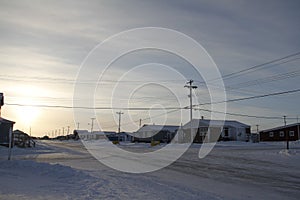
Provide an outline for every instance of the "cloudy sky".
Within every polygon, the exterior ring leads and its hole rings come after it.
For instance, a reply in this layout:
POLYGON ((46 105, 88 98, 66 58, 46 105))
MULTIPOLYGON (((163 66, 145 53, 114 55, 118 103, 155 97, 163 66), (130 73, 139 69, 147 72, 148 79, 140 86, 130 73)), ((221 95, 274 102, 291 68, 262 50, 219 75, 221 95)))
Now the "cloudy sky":
MULTIPOLYGON (((94 102, 96 107, 117 107, 117 109, 92 111, 88 109, 78 109, 74 118, 73 101, 89 102, 88 96, 83 90, 81 95, 74 95, 74 84, 84 61, 92 50, 102 42, 114 35, 134 28, 151 27, 160 27, 174 30, 183 33, 198 42, 207 52, 213 60, 223 76, 290 55, 300 52, 300 4, 298 0, 233 1, 228 0, 220 1, 183 1, 179 0, 169 1, 116 0, 106 1, 30 1, 0 0, 0 91, 5 94, 5 105, 2 109, 2 117, 16 121, 15 127, 28 132, 30 127, 34 135, 58 133, 70 126, 71 131, 79 121, 80 129, 90 129, 90 118, 95 116, 104 130, 117 130, 118 117, 115 112, 124 107, 143 107, 148 108, 179 107, 189 105, 188 90, 184 87, 186 80, 193 79, 198 87, 194 95, 200 103, 210 102, 209 94, 202 78, 195 77, 191 64, 171 53, 149 49, 132 53, 114 62, 111 70, 106 73, 101 84, 96 89, 92 85, 98 81, 87 76, 79 83, 96 92, 94 102)), ((299 74, 300 55, 295 55, 271 64, 224 79, 227 99, 232 99, 300 89, 299 74)), ((283 124, 282 116, 287 115, 289 123, 297 122, 297 116, 300 116, 299 105, 300 93, 282 95, 228 103, 227 108, 228 113, 275 117, 268 119, 228 115, 227 118, 239 120, 252 126, 259 124, 261 129, 283 124)), ((180 110, 166 116, 162 115, 166 110, 123 111, 123 129, 127 131, 137 129, 139 119, 145 119, 141 122, 159 124, 164 121, 169 124, 186 123, 189 119, 189 110, 180 110)), ((197 116, 210 117, 211 112, 195 111, 197 116)), ((113 46, 117 48, 125 47, 127 42, 113 46)), ((99 73, 95 66, 90 73, 99 73)), ((106 55, 94 55, 100 60, 106 55)), ((201 109, 212 109, 208 104, 201 109)), ((96 124, 95 129, 100 127, 96 124)))

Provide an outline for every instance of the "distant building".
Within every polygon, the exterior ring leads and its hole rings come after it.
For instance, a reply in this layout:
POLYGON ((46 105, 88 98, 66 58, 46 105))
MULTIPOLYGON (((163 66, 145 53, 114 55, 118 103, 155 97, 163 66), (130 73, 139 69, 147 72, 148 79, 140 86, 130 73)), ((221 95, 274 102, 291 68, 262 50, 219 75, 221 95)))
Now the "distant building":
POLYGON ((161 142, 168 143, 173 139, 176 134, 176 133, 179 128, 179 126, 167 125, 145 125, 141 127, 137 132, 133 133, 134 137, 134 141, 139 142, 144 142, 159 141, 161 142))
POLYGON ((133 138, 132 133, 123 132, 119 133, 113 132, 109 132, 105 131, 105 133, 107 137, 110 141, 117 141, 128 142, 132 142, 134 137, 133 138))
POLYGON ((291 141, 299 140, 300 138, 300 137, 299 133, 300 123, 293 123, 295 124, 290 124, 286 126, 281 126, 270 129, 264 130, 259 132, 260 141, 286 141, 288 136, 288 140, 291 141))
POLYGON ((107 139, 105 132, 101 131, 93 131, 92 133, 86 130, 75 130, 78 135, 80 139, 85 140, 94 140, 103 139, 107 139))
MULTIPOLYGON (((5 119, 1 117, 0 118, 0 145, 7 146, 9 146, 9 137, 10 131, 14 130, 13 129, 13 125, 15 124, 15 122, 5 119)), ((13 141, 12 139, 12 144, 10 145, 13 145, 13 141)), ((13 135, 12 133, 12 137, 13 139, 13 135)))
POLYGON ((207 135, 207 142, 214 141, 222 140, 227 141, 227 140, 236 141, 249 141, 251 133, 250 132, 251 126, 237 121, 227 120, 224 121, 220 120, 197 119, 192 120, 179 129, 177 138, 178 142, 191 142, 191 127, 192 129, 192 137, 194 137, 193 142, 196 143, 203 143, 207 135))
POLYGON ((74 134, 78 134, 79 138, 83 140, 96 140, 103 139, 113 141, 130 141, 130 143, 133 139, 133 137, 130 133, 122 132, 119 134, 113 131, 93 131, 92 133, 86 130, 74 130, 74 134))

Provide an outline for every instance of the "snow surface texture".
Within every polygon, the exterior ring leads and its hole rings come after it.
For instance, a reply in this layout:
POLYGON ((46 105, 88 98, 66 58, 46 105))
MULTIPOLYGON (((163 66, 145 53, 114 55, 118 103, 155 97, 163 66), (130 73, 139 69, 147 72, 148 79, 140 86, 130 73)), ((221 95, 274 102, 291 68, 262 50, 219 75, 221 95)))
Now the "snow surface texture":
MULTIPOLYGON (((91 156, 80 142, 43 141, 37 143, 37 148, 26 149, 14 148, 11 162, 7 160, 7 148, 0 147, 0 199, 133 199, 254 199, 298 199, 300 195, 300 142, 291 143, 291 151, 284 150, 284 143, 260 143, 226 142, 218 143, 212 152, 202 160, 197 157, 200 145, 194 144, 178 161, 163 169, 155 172, 143 174, 133 174, 116 171, 105 166, 91 156)), ((124 149, 143 151, 149 151, 149 144, 122 144, 124 149)))

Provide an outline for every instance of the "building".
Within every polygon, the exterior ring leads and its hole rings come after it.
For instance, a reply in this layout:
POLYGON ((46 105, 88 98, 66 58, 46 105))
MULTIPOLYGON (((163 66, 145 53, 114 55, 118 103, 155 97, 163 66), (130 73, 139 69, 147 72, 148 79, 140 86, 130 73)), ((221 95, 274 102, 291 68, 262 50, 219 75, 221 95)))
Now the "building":
POLYGON ((227 141, 231 140, 232 141, 249 141, 251 133, 251 126, 237 121, 229 120, 218 120, 198 119, 194 119, 181 127, 178 133, 177 139, 179 143, 190 142, 191 140, 191 128, 192 130, 192 137, 194 137, 193 142, 196 143, 203 143, 206 137, 206 142, 212 142, 220 140, 227 141))
POLYGON ((144 142, 159 141, 164 143, 168 143, 173 139, 176 134, 176 133, 179 128, 179 126, 167 125, 146 125, 146 124, 142 126, 137 132, 133 133, 135 142, 144 142))
POLYGON ((259 132, 260 141, 286 141, 287 139, 290 141, 292 141, 299 140, 300 136, 299 134, 300 123, 293 123, 295 124, 290 124, 285 126, 281 126, 270 129, 264 130, 259 132))
POLYGON ((74 133, 77 133, 80 139, 85 140, 94 140, 103 139, 107 139, 105 132, 101 131, 96 131, 90 132, 86 130, 75 130, 74 133))
MULTIPOLYGON (((9 144, 9 141, 10 131, 12 132, 13 128, 13 126, 15 123, 15 122, 5 119, 1 117, 0 118, 0 145, 7 146, 8 148, 9 144)), ((13 145, 13 140, 11 140, 11 145, 13 145)), ((13 137, 13 133, 10 134, 12 134, 12 139, 13 137)))
POLYGON ((118 133, 114 132, 109 132, 105 131, 105 133, 107 137, 109 140, 114 142, 115 141, 130 142, 134 141, 133 140, 133 138, 132 133, 122 132, 118 133))
POLYGON ((113 141, 119 141, 130 142, 134 139, 133 138, 130 133, 122 132, 119 134, 113 131, 93 131, 92 133, 86 130, 74 130, 74 134, 78 134, 79 138, 83 140, 98 140, 103 139, 113 141))
POLYGON ((20 147, 35 147, 35 143, 29 135, 24 132, 19 130, 15 130, 14 132, 13 130, 14 145, 20 147))

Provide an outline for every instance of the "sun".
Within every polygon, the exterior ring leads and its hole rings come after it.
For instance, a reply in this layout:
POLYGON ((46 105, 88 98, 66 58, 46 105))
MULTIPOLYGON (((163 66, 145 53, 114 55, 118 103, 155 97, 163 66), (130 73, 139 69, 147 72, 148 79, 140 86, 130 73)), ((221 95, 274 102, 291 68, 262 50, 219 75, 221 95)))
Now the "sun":
POLYGON ((30 106, 20 106, 17 111, 18 121, 25 125, 30 126, 32 125, 39 115, 40 112, 38 108, 30 106))
POLYGON ((31 86, 24 86, 17 89, 19 89, 18 95, 19 94, 20 95, 18 103, 20 106, 16 109, 17 121, 18 124, 22 124, 25 127, 29 127, 33 125, 37 120, 41 112, 40 108, 34 106, 38 104, 38 103, 34 95, 41 94, 41 90, 38 88, 31 86))

